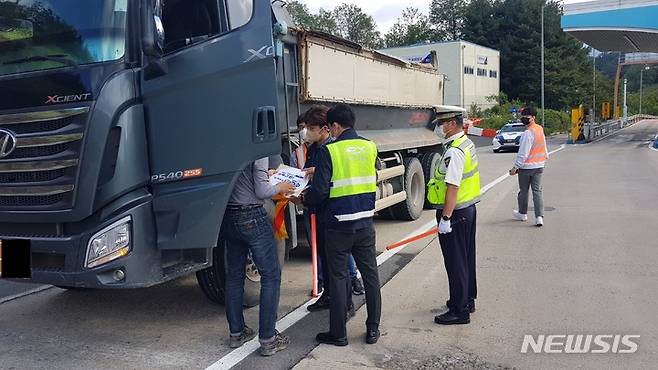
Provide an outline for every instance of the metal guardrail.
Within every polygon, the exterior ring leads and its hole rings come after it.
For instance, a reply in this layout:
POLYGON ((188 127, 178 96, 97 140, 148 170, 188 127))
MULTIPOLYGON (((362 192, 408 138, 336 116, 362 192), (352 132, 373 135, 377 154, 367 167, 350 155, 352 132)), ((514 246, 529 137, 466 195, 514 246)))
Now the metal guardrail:
POLYGON ((606 121, 606 122, 598 124, 586 123, 584 126, 584 135, 587 141, 589 142, 596 139, 613 132, 632 125, 644 119, 656 119, 656 116, 646 115, 636 115, 630 116, 625 119, 624 118, 606 121))

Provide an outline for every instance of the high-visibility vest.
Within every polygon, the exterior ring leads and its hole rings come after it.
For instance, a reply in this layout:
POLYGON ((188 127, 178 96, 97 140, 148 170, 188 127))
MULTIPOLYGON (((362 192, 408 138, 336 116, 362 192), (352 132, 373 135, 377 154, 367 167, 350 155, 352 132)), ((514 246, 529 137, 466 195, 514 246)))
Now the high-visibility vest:
POLYGON ((296 156, 296 160, 297 168, 300 169, 304 169, 307 158, 307 153, 308 149, 306 144, 302 143, 299 147, 295 149, 294 154, 296 156))
MULTIPOLYGON (((474 143, 464 135, 449 144, 448 148, 456 148, 460 150, 464 153, 465 159, 461 183, 458 189, 456 209, 462 209, 479 202, 480 196, 480 183, 479 164, 474 143)), ((447 187, 445 180, 446 173, 442 173, 439 164, 443 163, 444 159, 442 155, 441 161, 436 167, 434 178, 428 183, 427 198, 430 203, 437 206, 437 208, 442 209, 445 202, 447 187)))
POLYGON ((533 124, 528 125, 528 130, 532 132, 534 136, 534 140, 528 156, 524 163, 528 165, 543 165, 547 158, 547 151, 544 132, 543 127, 535 123, 531 123, 533 124))
POLYGON ((331 143, 327 145, 332 165, 332 173, 329 197, 329 209, 331 213, 339 222, 354 221, 374 216, 375 206, 375 196, 377 179, 375 166, 377 155, 377 148, 373 142, 363 139, 348 139, 331 143))

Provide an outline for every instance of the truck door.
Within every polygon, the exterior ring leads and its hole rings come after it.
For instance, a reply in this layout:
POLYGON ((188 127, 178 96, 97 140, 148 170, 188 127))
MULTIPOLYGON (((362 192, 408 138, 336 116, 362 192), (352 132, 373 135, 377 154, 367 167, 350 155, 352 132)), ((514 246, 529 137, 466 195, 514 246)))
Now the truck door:
POLYGON ((162 13, 165 36, 165 54, 161 61, 166 73, 158 77, 148 79, 142 74, 141 87, 147 125, 151 177, 155 196, 154 205, 158 227, 158 246, 167 249, 210 247, 216 242, 218 229, 212 236, 228 196, 227 184, 235 173, 256 159, 279 153, 281 148, 276 119, 277 92, 271 6, 270 1, 256 0, 166 0, 162 13), (185 179, 188 174, 201 177, 190 181, 185 179))
POLYGON ((162 76, 142 82, 143 98, 148 122, 150 159, 153 174, 160 174, 202 167, 204 176, 237 171, 249 162, 281 151, 274 110, 277 102, 271 7, 270 1, 244 0, 207 1, 203 0, 165 1, 163 12, 166 42, 166 54, 163 60, 167 73, 162 76))

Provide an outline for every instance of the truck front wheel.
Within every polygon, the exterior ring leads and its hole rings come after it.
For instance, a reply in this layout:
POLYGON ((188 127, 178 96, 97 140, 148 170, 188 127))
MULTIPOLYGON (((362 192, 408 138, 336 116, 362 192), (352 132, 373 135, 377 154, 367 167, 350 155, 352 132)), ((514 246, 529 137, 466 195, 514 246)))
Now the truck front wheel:
MULTIPOLYGON (((213 266, 197 272, 196 275, 199 286, 206 296, 213 302, 220 304, 225 303, 226 246, 226 240, 220 235, 217 246, 213 252, 213 266)), ((260 294, 260 275, 254 262, 249 254, 247 259, 246 274, 244 285, 244 293, 243 306, 248 308, 253 307, 259 304, 260 294)), ((281 267, 283 268, 285 258, 286 240, 277 241, 277 256, 281 267)), ((265 205, 266 210, 271 219, 273 219, 274 206, 272 202, 267 201, 265 205)))

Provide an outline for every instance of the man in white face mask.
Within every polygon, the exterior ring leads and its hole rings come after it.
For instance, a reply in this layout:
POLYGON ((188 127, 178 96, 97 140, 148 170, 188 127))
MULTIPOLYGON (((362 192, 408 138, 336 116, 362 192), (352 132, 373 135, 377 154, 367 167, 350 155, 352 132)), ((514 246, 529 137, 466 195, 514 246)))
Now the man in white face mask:
POLYGON ((299 115, 297 122, 297 126, 299 131, 300 145, 294 150, 293 155, 290 162, 291 166, 300 169, 304 169, 306 164, 308 149, 308 144, 310 143, 308 140, 308 131, 306 127, 306 112, 299 115))
POLYGON ((476 205, 480 196, 480 181, 477 157, 474 144, 464 133, 462 112, 438 113, 434 131, 444 144, 445 150, 427 190, 428 201, 437 207, 437 220, 439 232, 439 241, 442 251, 449 284, 449 292, 450 298, 447 303, 448 312, 435 317, 435 323, 444 325, 465 324, 470 323, 470 314, 474 312, 477 293, 475 270, 475 255, 476 205))

